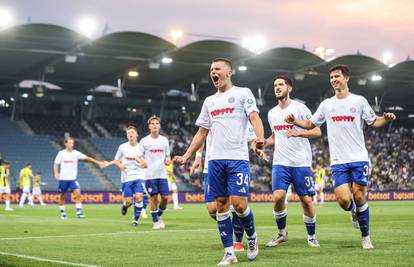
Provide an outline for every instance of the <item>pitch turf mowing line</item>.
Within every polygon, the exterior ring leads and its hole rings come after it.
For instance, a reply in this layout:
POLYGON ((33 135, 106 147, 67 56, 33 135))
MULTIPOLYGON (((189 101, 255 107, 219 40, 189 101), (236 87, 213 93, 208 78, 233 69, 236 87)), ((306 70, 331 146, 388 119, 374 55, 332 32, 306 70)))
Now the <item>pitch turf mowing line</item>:
POLYGON ((87 267, 100 267, 102 266, 94 265, 90 265, 72 262, 63 261, 59 260, 54 260, 50 259, 42 258, 31 256, 19 254, 11 253, 4 252, 0 251, 0 255, 7 256, 11 256, 25 259, 37 261, 44 262, 56 263, 60 265, 78 266, 87 267))

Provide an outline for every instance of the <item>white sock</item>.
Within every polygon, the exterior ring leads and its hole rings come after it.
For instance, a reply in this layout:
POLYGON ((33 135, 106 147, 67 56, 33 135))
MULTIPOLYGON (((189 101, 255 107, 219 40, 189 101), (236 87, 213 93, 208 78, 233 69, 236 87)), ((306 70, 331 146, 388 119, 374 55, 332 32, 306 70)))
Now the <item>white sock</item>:
POLYGON ((321 195, 320 196, 321 200, 320 199, 321 203, 324 203, 324 192, 323 192, 319 194, 321 195))
POLYGON ((39 196, 38 198, 41 205, 45 204, 44 203, 42 197, 43 196, 39 196))
POLYGON ((61 213, 65 213, 65 206, 63 205, 64 206, 59 206, 59 208, 61 212, 61 213))
POLYGON ((34 205, 33 201, 33 197, 30 193, 28 196, 28 201, 30 206, 31 204, 33 206, 34 205))
POLYGON ((235 255, 235 254, 233 246, 229 247, 227 247, 225 248, 225 252, 231 254, 231 255, 235 255))
POLYGON ((316 203, 317 203, 317 193, 314 197, 313 195, 313 202, 316 203))
POLYGON ((174 208, 177 208, 178 206, 178 193, 173 193, 172 196, 174 208))
POLYGON ((141 212, 142 213, 146 213, 146 209, 143 208, 141 212))
POLYGON ((75 205, 77 210, 77 214, 81 214, 82 212, 82 203, 76 203, 76 205, 75 205))
POLYGON ((21 196, 21 198, 19 204, 20 206, 24 206, 22 205, 24 204, 27 197, 27 193, 23 193, 21 196))
POLYGON ((10 200, 7 200, 5 201, 6 209, 8 209, 10 208, 10 200))

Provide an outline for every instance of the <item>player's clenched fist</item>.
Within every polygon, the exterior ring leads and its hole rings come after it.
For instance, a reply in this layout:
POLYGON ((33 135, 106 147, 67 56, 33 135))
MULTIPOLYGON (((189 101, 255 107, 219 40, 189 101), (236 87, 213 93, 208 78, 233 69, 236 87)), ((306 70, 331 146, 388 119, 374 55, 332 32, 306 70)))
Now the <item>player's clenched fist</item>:
POLYGON ((182 165, 186 163, 188 159, 183 156, 175 156, 173 160, 174 163, 180 165, 182 165))
POLYGON ((392 121, 390 120, 395 120, 396 118, 395 114, 393 113, 384 113, 383 115, 384 119, 388 120, 392 121))
POLYGON ((293 124, 295 120, 295 116, 292 114, 288 115, 285 117, 285 122, 288 123, 293 124))
POLYGON ((265 145, 265 140, 262 138, 256 138, 255 141, 256 149, 259 150, 263 149, 265 145))

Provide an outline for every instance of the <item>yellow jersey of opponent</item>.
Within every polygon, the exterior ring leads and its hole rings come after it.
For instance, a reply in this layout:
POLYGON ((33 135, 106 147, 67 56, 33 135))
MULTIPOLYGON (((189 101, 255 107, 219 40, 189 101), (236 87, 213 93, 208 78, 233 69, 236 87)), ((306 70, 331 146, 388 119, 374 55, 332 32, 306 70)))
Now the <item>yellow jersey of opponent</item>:
POLYGON ((168 183, 171 184, 174 182, 173 177, 173 165, 171 162, 170 164, 165 166, 165 167, 167 174, 168 183))
POLYGON ((10 171, 10 170, 5 168, 4 166, 0 166, 0 187, 9 187, 10 185, 9 179, 10 171))
POLYGON ((21 186, 25 187, 28 186, 30 187, 31 182, 29 178, 33 176, 32 170, 30 168, 26 167, 20 171, 21 182, 21 186))
POLYGON ((316 175, 315 184, 322 185, 324 184, 324 177, 326 176, 326 172, 324 168, 320 168, 322 169, 318 169, 316 175))

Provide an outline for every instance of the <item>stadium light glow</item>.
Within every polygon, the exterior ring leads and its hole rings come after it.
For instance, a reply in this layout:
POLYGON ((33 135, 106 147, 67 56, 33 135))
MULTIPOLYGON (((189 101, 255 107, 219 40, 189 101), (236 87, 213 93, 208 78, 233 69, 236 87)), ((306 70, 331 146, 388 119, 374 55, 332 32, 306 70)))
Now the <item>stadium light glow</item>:
POLYGON ((87 101, 92 101, 93 99, 93 95, 87 95, 86 97, 87 101))
POLYGON ((28 98, 29 97, 28 93, 24 93, 20 95, 22 96, 20 97, 24 98, 28 98))
POLYGON ((246 71, 247 70, 247 66, 243 65, 242 65, 238 67, 238 71, 246 71))
POLYGON ((84 101, 84 105, 87 105, 85 106, 89 105, 89 102, 88 101, 84 101))
POLYGON ((262 36, 254 36, 250 37, 247 37, 243 38, 242 42, 242 46, 246 48, 252 52, 256 54, 261 54, 259 53, 263 52, 266 47, 266 39, 262 36))
POLYGON ((385 52, 382 57, 382 62, 386 65, 388 65, 389 64, 392 57, 392 54, 389 52, 385 52))
POLYGON ((173 62, 173 59, 168 57, 163 57, 161 61, 161 62, 165 64, 169 64, 173 62))
POLYGON ((79 29, 80 32, 84 35, 89 38, 93 38, 92 37, 95 32, 97 27, 96 23, 94 19, 90 17, 85 17, 80 20, 78 25, 79 29))
POLYGON ((170 32, 171 37, 174 44, 178 44, 177 43, 183 36, 183 31, 175 29, 170 32))
POLYGON ((11 25, 13 20, 13 18, 12 13, 8 10, 4 8, 0 8, 0 28, 6 27, 11 25))
POLYGON ((136 71, 134 70, 132 70, 128 72, 128 76, 131 77, 136 77, 140 74, 136 71))
POLYGON ((372 81, 381 81, 382 80, 382 76, 380 75, 374 74, 371 78, 372 81))

